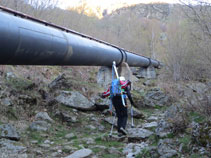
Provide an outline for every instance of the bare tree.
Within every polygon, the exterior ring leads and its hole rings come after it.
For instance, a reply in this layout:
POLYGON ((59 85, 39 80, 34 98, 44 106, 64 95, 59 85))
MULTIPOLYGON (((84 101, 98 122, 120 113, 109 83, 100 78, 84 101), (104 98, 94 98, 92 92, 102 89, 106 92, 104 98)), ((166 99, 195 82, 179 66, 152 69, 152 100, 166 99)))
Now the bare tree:
POLYGON ((205 35, 209 36, 210 39, 211 37, 211 22, 210 24, 211 18, 211 3, 207 2, 203 0, 180 0, 180 2, 186 7, 183 10, 187 17, 199 26, 205 35))
POLYGON ((192 26, 191 25, 190 29, 192 32, 192 38, 195 40, 193 40, 197 46, 200 53, 200 57, 202 62, 206 63, 207 67, 207 69, 211 68, 211 45, 210 47, 211 39, 211 3, 205 0, 180 0, 180 1, 183 5, 181 8, 184 13, 189 20, 192 26))

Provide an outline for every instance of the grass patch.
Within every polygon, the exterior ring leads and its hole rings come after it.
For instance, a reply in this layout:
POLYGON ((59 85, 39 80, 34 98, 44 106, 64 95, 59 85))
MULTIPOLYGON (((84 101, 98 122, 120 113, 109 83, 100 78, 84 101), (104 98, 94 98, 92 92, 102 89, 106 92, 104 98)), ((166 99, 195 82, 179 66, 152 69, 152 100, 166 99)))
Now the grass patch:
POLYGON ((6 112, 7 116, 10 120, 18 120, 17 113, 16 115, 17 112, 15 108, 13 107, 9 107, 6 112))
POLYGON ((145 94, 144 90, 143 93, 141 90, 141 92, 136 90, 132 90, 131 92, 134 97, 143 97, 145 94))
POLYGON ((183 144, 182 151, 185 153, 191 152, 189 151, 191 150, 189 145, 191 141, 191 136, 189 135, 184 135, 184 137, 180 138, 179 139, 179 143, 182 143, 183 144))
POLYGON ((98 145, 102 145, 108 147, 121 147, 122 145, 122 143, 121 142, 113 141, 106 141, 101 138, 103 137, 97 137, 95 140, 96 144, 98 145))
POLYGON ((149 149, 146 148, 142 150, 141 153, 140 153, 134 158, 151 158, 151 153, 150 155, 149 149))
POLYGON ((167 138, 171 138, 170 139, 175 137, 176 136, 172 133, 168 133, 170 134, 167 134, 167 138))
POLYGON ((23 90, 27 88, 28 86, 32 84, 32 81, 24 79, 18 78, 8 78, 10 79, 6 80, 6 84, 11 87, 17 90, 23 90))
POLYGON ((80 143, 81 144, 78 139, 75 139, 73 142, 73 147, 75 147, 79 149, 82 149, 82 147, 80 147, 80 143))
POLYGON ((149 143, 150 141, 152 146, 157 146, 158 144, 159 138, 154 134, 150 136, 148 140, 149 140, 149 143))
POLYGON ((62 106, 58 106, 58 109, 63 110, 67 112, 73 112, 73 108, 66 106, 68 105, 60 104, 62 106))
MULTIPOLYGON (((50 130, 50 134, 53 139, 51 140, 55 142, 55 144, 61 144, 65 139, 66 141, 65 136, 71 132, 67 129, 65 129, 65 127, 61 125, 60 125, 54 129, 53 128, 50 130)), ((71 140, 74 139, 77 139, 76 135, 74 138, 71 138, 71 140)))
POLYGON ((154 111, 154 109, 152 108, 141 108, 141 111, 146 114, 149 115, 151 115, 154 111))
POLYGON ((42 144, 44 142, 44 138, 42 137, 40 132, 29 130, 27 131, 29 131, 29 135, 28 135, 30 139, 30 140, 34 140, 38 141, 38 144, 42 144))
POLYGON ((200 114, 196 112, 190 112, 189 115, 191 120, 196 121, 194 122, 200 123, 204 122, 206 119, 206 117, 201 115, 202 114, 200 114))
POLYGON ((117 154, 104 154, 103 153, 102 158, 118 158, 120 156, 117 154))
POLYGON ((200 158, 202 156, 199 154, 193 154, 189 157, 192 158, 200 158))
POLYGON ((95 154, 100 152, 101 151, 103 150, 100 148, 92 148, 92 150, 95 154))

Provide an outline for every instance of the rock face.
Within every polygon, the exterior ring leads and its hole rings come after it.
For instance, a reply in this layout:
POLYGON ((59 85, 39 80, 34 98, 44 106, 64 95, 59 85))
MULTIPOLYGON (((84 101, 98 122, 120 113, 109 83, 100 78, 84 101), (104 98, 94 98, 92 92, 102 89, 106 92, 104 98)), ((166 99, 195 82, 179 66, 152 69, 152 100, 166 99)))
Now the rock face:
POLYGON ((157 136, 162 137, 160 138, 165 137, 167 136, 167 135, 171 133, 171 126, 170 125, 166 120, 162 119, 163 120, 160 120, 157 127, 155 131, 157 136))
POLYGON ((138 109, 143 109, 141 108, 148 107, 153 108, 157 106, 163 107, 161 106, 167 106, 171 105, 171 97, 170 97, 163 92, 160 88, 156 87, 155 88, 151 88, 151 89, 146 91, 143 89, 137 89, 135 94, 132 92, 135 104, 138 109))
POLYGON ((146 93, 146 94, 144 98, 144 105, 147 106, 151 107, 155 107, 156 105, 159 106, 169 105, 169 101, 170 99, 165 93, 161 91, 162 90, 158 88, 154 88, 152 89, 146 93))
POLYGON ((90 101, 84 96, 78 92, 76 91, 61 91, 60 95, 56 97, 56 100, 60 103, 72 108, 76 108, 75 109, 87 111, 88 110, 94 110, 95 108, 94 103, 93 103, 90 101))
POLYGON ((125 7, 117 10, 113 12, 110 16, 114 16, 118 14, 124 14, 130 11, 132 11, 134 15, 136 15, 140 17, 145 17, 151 19, 157 19, 165 21, 167 18, 170 12, 171 7, 170 6, 169 4, 138 4, 140 5, 135 5, 131 7, 125 7))
POLYGON ((97 76, 97 83, 106 89, 108 87, 112 80, 112 72, 111 68, 104 66, 102 66, 99 70, 97 76))
POLYGON ((158 123, 156 122, 149 122, 151 123, 147 123, 143 124, 143 128, 149 129, 155 127, 159 126, 158 125, 158 123))
POLYGON ((173 141, 174 140, 168 139, 163 139, 163 140, 161 139, 158 144, 158 153, 162 156, 159 158, 170 158, 177 155, 177 151, 173 149, 176 148, 172 145, 174 144, 173 141))
POLYGON ((27 148, 21 145, 18 145, 16 141, 13 141, 5 139, 0 139, 0 158, 26 158, 28 157, 26 153, 25 153, 27 149, 25 149, 27 148))
POLYGON ((141 144, 137 143, 131 143, 127 144, 123 150, 123 154, 125 154, 127 158, 133 158, 140 153, 141 153, 142 150, 148 147, 148 144, 144 142, 139 143, 141 144))
POLYGON ((5 138, 13 140, 20 140, 20 137, 16 130, 12 125, 8 124, 2 124, 4 125, 0 125, 0 138, 5 138))
POLYGON ((70 155, 64 158, 86 158, 92 154, 92 150, 88 149, 82 149, 80 150, 79 150, 70 155))
POLYGON ((140 78, 155 79, 156 77, 156 75, 155 68, 150 66, 151 67, 145 68, 140 68, 136 73, 138 74, 136 75, 139 79, 140 78))

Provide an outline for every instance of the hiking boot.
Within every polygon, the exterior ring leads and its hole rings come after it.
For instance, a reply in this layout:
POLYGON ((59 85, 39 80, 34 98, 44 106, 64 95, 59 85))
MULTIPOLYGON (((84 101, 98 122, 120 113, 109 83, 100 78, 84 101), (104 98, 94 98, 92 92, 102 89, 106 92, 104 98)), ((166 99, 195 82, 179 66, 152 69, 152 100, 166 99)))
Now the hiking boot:
POLYGON ((124 135, 122 133, 118 133, 118 137, 122 137, 124 135))
POLYGON ((123 128, 121 126, 120 130, 122 134, 127 135, 127 131, 123 128))

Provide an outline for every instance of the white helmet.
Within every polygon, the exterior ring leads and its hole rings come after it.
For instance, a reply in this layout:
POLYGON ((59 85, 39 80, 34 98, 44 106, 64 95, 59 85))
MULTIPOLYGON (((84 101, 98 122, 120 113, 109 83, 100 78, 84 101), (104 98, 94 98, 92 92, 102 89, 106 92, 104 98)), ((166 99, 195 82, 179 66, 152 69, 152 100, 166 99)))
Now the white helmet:
POLYGON ((120 79, 120 81, 125 81, 125 77, 122 76, 118 79, 120 79))

